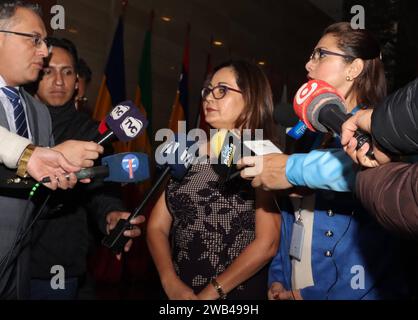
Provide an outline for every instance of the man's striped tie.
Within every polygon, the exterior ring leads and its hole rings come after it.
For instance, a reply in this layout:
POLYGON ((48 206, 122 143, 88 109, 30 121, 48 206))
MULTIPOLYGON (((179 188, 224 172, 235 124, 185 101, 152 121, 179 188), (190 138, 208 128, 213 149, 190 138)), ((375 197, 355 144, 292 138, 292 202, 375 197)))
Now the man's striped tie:
POLYGON ((25 111, 21 102, 20 96, 18 91, 15 87, 6 86, 1 88, 11 103, 14 109, 14 116, 16 129, 16 133, 21 136, 28 138, 28 128, 26 120, 25 111))

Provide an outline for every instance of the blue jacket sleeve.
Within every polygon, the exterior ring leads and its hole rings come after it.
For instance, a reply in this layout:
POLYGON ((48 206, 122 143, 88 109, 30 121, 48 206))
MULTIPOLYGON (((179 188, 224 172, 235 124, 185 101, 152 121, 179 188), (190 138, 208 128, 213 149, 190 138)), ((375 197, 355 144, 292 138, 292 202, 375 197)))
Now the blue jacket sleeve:
POLYGON ((279 250, 276 255, 273 259, 271 263, 269 268, 268 283, 268 288, 270 288, 272 283, 275 282, 279 282, 285 286, 286 286, 285 282, 284 273, 282 262, 282 259, 280 250, 279 250))
POLYGON ((327 295, 327 291, 322 288, 318 288, 318 286, 310 286, 300 290, 300 293, 303 299, 306 300, 326 300, 327 295))
POLYGON ((313 189, 322 189, 340 192, 349 192, 354 190, 356 175, 358 171, 354 163, 348 155, 341 149, 325 149, 321 150, 314 150, 305 154, 294 154, 288 157, 286 168, 286 175, 289 182, 295 186, 304 186, 313 189))

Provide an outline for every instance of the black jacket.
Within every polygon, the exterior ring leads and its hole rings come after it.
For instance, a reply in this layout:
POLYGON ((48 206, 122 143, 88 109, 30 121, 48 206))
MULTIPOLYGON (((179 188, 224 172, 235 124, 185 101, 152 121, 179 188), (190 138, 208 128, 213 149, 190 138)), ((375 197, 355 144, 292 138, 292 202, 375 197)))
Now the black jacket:
MULTIPOLYGON (((42 217, 36 224, 33 231, 32 243, 31 274, 33 278, 47 279, 51 278, 51 267, 55 265, 63 265, 66 277, 76 277, 84 274, 86 270, 86 257, 88 249, 88 220, 89 216, 98 223, 101 231, 105 233, 106 222, 105 217, 110 211, 125 211, 125 207, 119 199, 119 189, 118 185, 95 181, 89 184, 77 184, 73 190, 58 190, 54 192, 42 217)), ((50 107, 54 137, 57 144, 70 139, 93 141, 98 135, 98 124, 90 119, 87 114, 75 111, 74 103, 59 107, 50 107)))
POLYGON ((404 87, 398 90, 389 96, 373 111, 372 118, 372 136, 382 149, 382 150, 392 154, 418 154, 418 78, 404 87))

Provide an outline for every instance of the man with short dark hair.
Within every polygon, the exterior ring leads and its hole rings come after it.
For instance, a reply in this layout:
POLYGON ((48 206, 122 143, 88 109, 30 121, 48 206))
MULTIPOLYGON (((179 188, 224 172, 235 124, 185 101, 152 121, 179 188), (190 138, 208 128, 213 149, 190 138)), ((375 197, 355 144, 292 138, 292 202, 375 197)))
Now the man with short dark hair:
MULTIPOLYGON (((78 185, 73 190, 64 192, 55 192, 50 199, 48 207, 43 216, 37 223, 34 228, 33 234, 31 266, 31 298, 36 300, 43 299, 75 299, 80 285, 86 273, 86 260, 88 241, 88 232, 87 223, 88 215, 97 223, 102 233, 106 234, 114 227, 120 218, 127 218, 129 214, 117 196, 118 185, 95 181, 88 185, 78 185), (51 289, 51 280, 54 275, 50 271, 54 265, 62 266, 65 271, 65 288, 51 289)), ((70 40, 50 37, 48 41, 53 47, 50 57, 42 72, 36 93, 36 97, 47 106, 52 118, 53 135, 56 142, 61 143, 68 139, 93 140, 99 136, 98 123, 90 119, 87 114, 77 111, 75 107, 76 90, 79 85, 77 75, 77 50, 70 40)), ((131 221, 134 229, 126 232, 126 236, 137 237, 140 233, 139 228, 135 226, 143 221, 143 216, 131 221)), ((130 243, 124 249, 129 251, 130 243)))
MULTIPOLYGON (((36 80, 43 65, 43 61, 48 55, 50 49, 45 40, 46 32, 38 6, 19 1, 1 1, 0 6, 0 126, 29 140, 35 145, 42 146, 53 146, 54 142, 51 133, 51 121, 47 108, 28 94, 21 86, 25 84, 36 80)), ((30 255, 28 243, 30 237, 20 238, 26 229, 30 222, 34 208, 33 202, 28 200, 29 190, 13 188, 0 188, 0 298, 6 299, 27 298, 29 294, 29 280, 28 263, 30 255)), ((70 141, 54 148, 63 154, 71 162, 79 167, 92 166, 92 159, 96 159, 103 148, 95 143, 70 141)), ((66 176, 67 172, 58 166, 53 177, 51 185, 58 186, 65 188, 75 183, 76 179, 74 174, 70 174, 68 182, 66 176)), ((31 153, 37 151, 31 147, 27 147, 19 160, 22 164, 18 174, 25 177, 31 153)), ((1 172, 8 172, 4 165, 0 165, 1 172)))

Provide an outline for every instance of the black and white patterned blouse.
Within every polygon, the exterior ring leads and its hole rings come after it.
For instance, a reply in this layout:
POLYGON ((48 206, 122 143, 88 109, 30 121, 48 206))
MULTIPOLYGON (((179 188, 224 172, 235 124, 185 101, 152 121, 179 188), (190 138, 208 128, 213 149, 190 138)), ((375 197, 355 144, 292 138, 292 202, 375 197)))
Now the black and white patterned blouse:
MULTIPOLYGON (((173 261, 177 272, 182 281, 194 289, 196 294, 206 286, 212 278, 223 272, 255 238, 255 193, 249 182, 238 177, 224 184, 223 178, 217 173, 216 165, 208 164, 194 164, 181 182, 170 180, 166 190, 166 202, 173 219, 171 234, 173 261)), ((229 293, 227 298, 234 299, 266 299, 267 287, 267 269, 263 268, 262 270, 229 293)))

